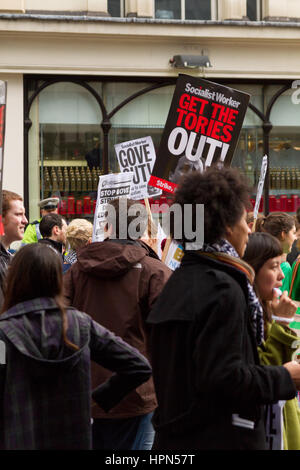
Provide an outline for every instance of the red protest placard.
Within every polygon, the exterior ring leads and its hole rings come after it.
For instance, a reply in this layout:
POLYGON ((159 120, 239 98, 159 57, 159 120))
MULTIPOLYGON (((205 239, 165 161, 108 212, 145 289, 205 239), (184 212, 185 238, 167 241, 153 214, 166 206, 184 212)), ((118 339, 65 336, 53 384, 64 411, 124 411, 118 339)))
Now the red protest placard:
POLYGON ((250 97, 249 95, 234 89, 205 80, 185 75, 179 75, 168 116, 157 155, 156 161, 148 184, 168 192, 173 193, 182 174, 191 170, 203 171, 203 169, 219 162, 229 166, 235 150, 250 97))

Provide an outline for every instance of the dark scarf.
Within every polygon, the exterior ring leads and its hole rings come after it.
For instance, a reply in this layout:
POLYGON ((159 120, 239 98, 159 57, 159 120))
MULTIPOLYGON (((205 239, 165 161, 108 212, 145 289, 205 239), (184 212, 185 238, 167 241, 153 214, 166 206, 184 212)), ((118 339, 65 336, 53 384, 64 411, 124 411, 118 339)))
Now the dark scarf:
POLYGON ((255 336, 258 345, 261 345, 264 339, 264 333, 263 310, 261 305, 256 295, 252 284, 254 280, 255 274, 253 270, 249 265, 239 258, 238 254, 232 245, 227 240, 223 239, 217 243, 211 244, 204 244, 200 252, 200 253, 218 260, 219 261, 233 266, 246 274, 247 278, 249 312, 249 314, 251 323, 255 336))

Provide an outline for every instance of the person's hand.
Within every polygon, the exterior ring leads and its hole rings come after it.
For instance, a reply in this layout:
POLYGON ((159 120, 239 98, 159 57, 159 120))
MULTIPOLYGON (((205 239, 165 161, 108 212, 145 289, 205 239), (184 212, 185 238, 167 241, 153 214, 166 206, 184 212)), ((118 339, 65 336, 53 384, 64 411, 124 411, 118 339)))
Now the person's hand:
MULTIPOLYGON (((288 318, 292 318, 295 314, 297 309, 297 304, 291 300, 288 296, 288 292, 284 291, 280 298, 278 300, 278 296, 275 291, 273 294, 273 299, 271 303, 272 314, 278 317, 288 318)), ((280 321, 276 320, 277 323, 281 323, 280 321)))
POLYGON ((291 376, 292 380, 294 383, 298 391, 299 389, 300 391, 300 365, 299 363, 295 361, 291 361, 282 365, 287 369, 291 376))

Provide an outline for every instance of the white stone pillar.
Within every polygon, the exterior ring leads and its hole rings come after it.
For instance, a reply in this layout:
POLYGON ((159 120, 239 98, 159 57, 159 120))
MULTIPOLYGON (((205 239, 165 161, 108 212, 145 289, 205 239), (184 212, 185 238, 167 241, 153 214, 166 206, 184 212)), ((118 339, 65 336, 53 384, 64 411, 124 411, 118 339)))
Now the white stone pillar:
POLYGON ((244 20, 247 15, 247 5, 246 0, 219 0, 218 6, 219 8, 219 18, 217 18, 221 21, 226 20, 244 20))
POLYGON ((17 193, 23 196, 24 186, 23 187, 24 167, 24 136, 23 97, 23 74, 4 74, 0 73, 0 80, 3 80, 7 82, 7 97, 5 125, 4 155, 3 170, 3 188, 17 193))
POLYGON ((87 10, 89 15, 95 14, 99 16, 107 16, 109 15, 108 10, 107 0, 87 0, 87 10))
POLYGON ((271 21, 274 20, 279 21, 288 21, 295 18, 300 19, 300 4, 299 0, 263 0, 263 19, 271 21))
MULTIPOLYGON (((24 0, 25 10, 31 12, 37 11, 39 12, 43 11, 54 12, 86 12, 88 8, 88 0, 29 0, 24 0)), ((101 3, 100 1, 97 3, 101 3)))
POLYGON ((151 0, 126 0, 125 3, 125 16, 130 17, 146 17, 153 18, 154 16, 154 2, 151 0))
POLYGON ((0 0, 0 12, 5 13, 24 13, 25 9, 24 0, 0 0))

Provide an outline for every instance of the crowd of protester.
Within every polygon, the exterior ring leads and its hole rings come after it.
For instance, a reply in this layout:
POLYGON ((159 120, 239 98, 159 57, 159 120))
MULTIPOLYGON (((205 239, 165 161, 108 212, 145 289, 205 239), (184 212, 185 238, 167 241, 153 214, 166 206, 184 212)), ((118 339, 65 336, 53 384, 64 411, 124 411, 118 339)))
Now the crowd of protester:
MULTIPOLYGON (((141 211, 138 238, 133 237, 128 228, 135 218, 130 210, 136 202, 128 199, 125 206, 118 198, 110 202, 117 219, 106 219, 104 242, 92 242, 93 225, 85 219, 76 218, 68 224, 58 212, 59 198, 49 198, 40 202, 41 217, 28 225, 22 197, 12 191, 2 190, 2 218, 4 231, 0 245, 0 448, 8 450, 24 449, 165 450, 259 450, 271 448, 266 424, 268 406, 280 416, 283 450, 300 450, 300 415, 298 395, 300 388, 300 365, 297 361, 298 336, 296 319, 300 300, 300 252, 298 245, 300 210, 295 217, 286 213, 273 213, 253 219, 247 182, 236 169, 211 167, 202 173, 195 171, 184 176, 177 187, 174 201, 182 208, 182 224, 187 205, 204 204, 204 245, 198 249, 188 249, 191 241, 185 231, 175 240, 185 248, 180 267, 173 271, 163 262, 157 249, 157 229, 149 213, 141 211), (21 246, 14 254, 9 247, 17 240, 21 246), (121 218, 126 224, 126 236, 119 226, 121 218)), ((189 212, 194 229, 199 222, 194 211, 189 212)), ((174 238, 174 228, 171 224, 170 236, 174 238)))

